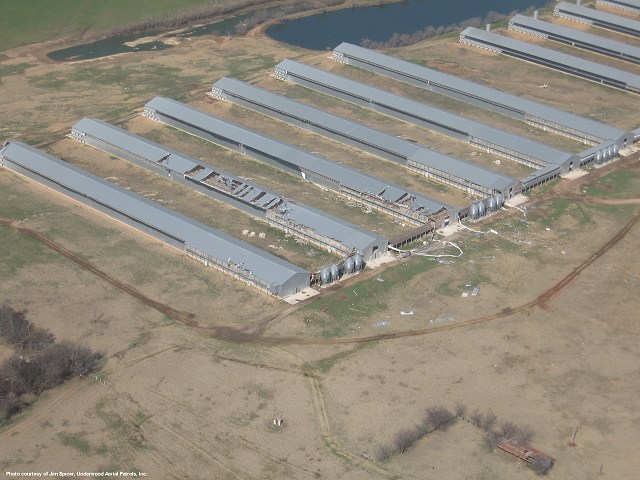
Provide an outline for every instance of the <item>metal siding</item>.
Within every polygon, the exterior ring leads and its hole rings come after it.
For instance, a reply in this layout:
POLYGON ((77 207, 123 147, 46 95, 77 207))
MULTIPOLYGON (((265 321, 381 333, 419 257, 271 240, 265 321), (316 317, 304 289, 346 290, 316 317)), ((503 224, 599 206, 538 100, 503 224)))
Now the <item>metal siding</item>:
POLYGON ((549 49, 517 40, 490 32, 471 27, 469 27, 461 33, 461 37, 468 37, 481 42, 487 42, 493 45, 497 45, 501 48, 507 48, 528 55, 543 59, 543 60, 560 64, 571 70, 574 75, 584 76, 579 72, 584 72, 603 79, 609 79, 613 81, 623 83, 636 89, 640 90, 640 76, 624 71, 603 65, 549 49))
POLYGON ((603 139, 618 141, 629 136, 629 132, 586 118, 489 87, 432 69, 361 47, 346 43, 342 43, 333 51, 346 54, 348 59, 364 60, 358 66, 378 65, 382 67, 376 70, 386 74, 386 68, 400 73, 393 77, 406 81, 407 77, 415 80, 411 84, 487 108, 524 120, 526 114, 539 118, 548 120, 603 139), (441 85, 463 93, 457 93, 437 86, 441 85))
POLYGON ((275 287, 286 282, 293 276, 308 272, 295 265, 193 220, 183 215, 165 208, 60 160, 19 142, 9 142, 0 152, 1 156, 5 157, 10 161, 47 178, 48 180, 75 192, 74 198, 81 194, 88 199, 144 225, 145 229, 150 228, 200 250, 213 257, 225 261, 229 258, 235 263, 242 264, 256 276, 275 287))
POLYGON ((359 104, 375 110, 382 108, 382 112, 426 127, 459 138, 476 137, 548 163, 563 164, 570 162, 572 155, 541 143, 532 141, 426 105, 373 87, 290 60, 285 60, 275 67, 297 76, 299 75, 311 81, 306 82, 311 88, 320 89, 332 95, 351 100, 356 99, 360 100, 359 104), (434 126, 434 123, 444 124, 442 128, 434 126))
MULTIPOLYGON (((389 201, 394 202, 408 194, 415 197, 414 205, 435 213, 442 208, 457 211, 452 207, 435 201, 419 194, 333 162, 325 158, 314 155, 274 139, 192 108, 179 102, 156 96, 146 107, 155 110, 156 114, 177 122, 174 126, 183 129, 190 126, 190 131, 219 144, 230 145, 235 149, 240 143, 245 150, 279 168, 283 168, 295 174, 302 171, 314 172, 347 187, 360 192, 368 192, 376 194, 385 191, 382 196, 389 201)), ((326 184, 335 189, 336 185, 326 184)))
MULTIPOLYGON (((234 79, 224 78, 215 83, 212 87, 220 89, 235 98, 237 96, 252 108, 256 105, 264 107, 260 110, 269 113, 279 113, 281 118, 289 120, 293 117, 299 125, 309 124, 320 126, 320 133, 330 132, 332 137, 340 139, 348 143, 375 153, 395 152, 394 161, 398 162, 398 157, 402 158, 403 165, 408 158, 439 171, 479 185, 488 189, 503 190, 515 185, 515 180, 511 178, 462 160, 444 155, 429 149, 355 122, 303 104, 234 79)), ((392 155, 384 155, 388 158, 392 155)))
MULTIPOLYGON (((204 184, 194 182, 201 180, 215 171, 201 162, 102 121, 94 119, 84 119, 74 125, 73 129, 91 136, 82 137, 90 144, 96 138, 117 142, 121 145, 131 145, 136 142, 151 145, 172 153, 160 164, 172 170, 176 166, 178 175, 171 176, 172 179, 260 218, 265 219, 265 208, 275 201, 287 201, 277 194, 269 191, 263 187, 218 169, 214 172, 239 182, 240 186, 235 190, 236 194, 215 189, 204 184), (205 168, 192 179, 181 175, 200 165, 205 168), (171 162, 175 158, 179 158, 181 162, 171 162), (252 200, 264 193, 258 201, 252 200)), ((312 228, 320 235, 335 239, 349 248, 364 250, 373 245, 386 245, 386 240, 382 237, 341 219, 301 204, 289 202, 289 208, 296 223, 312 228)), ((145 168, 167 175, 166 171, 149 162, 142 162, 132 154, 125 158, 145 168)), ((123 155, 123 151, 114 151, 117 155, 123 155)), ((104 148, 103 144, 97 147, 104 148)))
POLYGON ((621 27, 627 32, 636 36, 640 36, 640 22, 629 18, 616 15, 599 10, 565 2, 560 2, 554 9, 554 11, 561 12, 563 11, 569 14, 575 14, 575 15, 599 22, 621 27))
POLYGON ((618 55, 609 55, 615 58, 625 59, 630 58, 636 63, 640 62, 640 48, 620 42, 581 31, 518 14, 511 19, 510 23, 536 32, 540 32, 572 41, 580 42, 585 47, 593 47, 598 51, 607 50, 618 55))

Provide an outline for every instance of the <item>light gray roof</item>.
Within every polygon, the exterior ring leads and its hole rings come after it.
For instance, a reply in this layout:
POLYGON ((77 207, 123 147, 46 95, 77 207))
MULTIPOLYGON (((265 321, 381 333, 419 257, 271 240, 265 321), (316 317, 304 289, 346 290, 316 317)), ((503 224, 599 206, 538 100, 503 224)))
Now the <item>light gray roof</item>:
POLYGON ((640 76, 632 73, 620 70, 549 49, 476 28, 469 27, 461 33, 461 38, 467 38, 496 47, 504 52, 506 50, 515 52, 519 55, 524 54, 531 60, 557 69, 554 65, 562 67, 565 72, 587 77, 592 80, 595 78, 604 80, 624 88, 624 84, 640 91, 640 76))
POLYGON ((637 13, 640 13, 640 0, 596 0, 596 3, 611 4, 620 7, 624 9, 627 8, 634 11, 637 11, 637 13))
POLYGON ((135 220, 159 231, 224 262, 230 259, 233 263, 242 265, 242 269, 251 271, 253 275, 272 285, 282 285, 296 275, 309 273, 307 271, 278 257, 166 208, 45 153, 19 142, 7 142, 0 155, 25 168, 64 186, 135 220))
POLYGON ((602 11, 566 2, 560 2, 554 9, 554 13, 557 15, 565 14, 583 22, 619 31, 636 36, 640 36, 640 22, 627 17, 623 17, 602 11))
POLYGON ((204 162, 197 160, 164 146, 121 129, 101 120, 88 118, 83 118, 73 126, 73 130, 84 133, 103 142, 113 145, 118 148, 135 154, 143 159, 159 165, 171 171, 184 175, 198 166, 205 168, 193 176, 194 180, 201 181, 213 174, 226 179, 230 190, 230 194, 247 202, 263 208, 267 208, 282 198, 279 195, 257 185, 217 168, 213 169, 204 162), (162 152, 161 160, 154 160, 159 157, 155 152, 162 152))
POLYGON ((275 110, 333 131, 375 146, 447 174, 462 178, 488 189, 502 190, 516 184, 513 178, 500 174, 463 160, 447 156, 416 144, 368 127, 361 124, 300 103, 235 79, 225 77, 217 81, 213 86, 233 95, 275 110))
POLYGON ((526 33, 539 34, 549 38, 608 55, 616 58, 627 59, 636 63, 640 63, 640 48, 627 44, 581 31, 518 14, 513 17, 510 21, 510 27, 519 27, 526 33))
POLYGON ((526 114, 558 123, 599 138, 616 140, 628 133, 617 128, 514 95, 422 66, 374 51, 347 43, 342 43, 333 50, 366 63, 385 68, 419 80, 429 84, 441 85, 447 88, 463 92, 472 96, 476 96, 495 104, 519 111, 522 115, 526 114))
MULTIPOLYGON (((205 168, 192 177, 199 182, 212 174, 224 177, 233 195, 247 202, 252 203, 267 209, 286 201, 283 197, 261 186, 221 170, 217 168, 213 169, 203 162, 184 155, 176 151, 97 119, 84 118, 74 125, 73 129, 123 149, 133 148, 142 159, 153 160, 146 155, 157 150, 164 151, 166 158, 158 163, 183 176, 197 166, 205 168)), ((287 202, 287 218, 315 230, 318 234, 330 237, 349 247, 364 250, 372 243, 385 243, 382 237, 356 225, 302 204, 287 202)))
POLYGON ((413 210, 435 213, 443 208, 454 210, 454 208, 431 199, 425 196, 361 172, 336 163, 325 158, 310 153, 283 142, 193 108, 174 100, 161 97, 156 97, 147 103, 146 107, 185 123, 195 125, 199 129, 230 139, 234 142, 260 151, 266 154, 283 160, 296 168, 315 172, 325 177, 333 179, 347 187, 360 192, 366 192, 380 196, 390 202, 396 203, 408 197, 414 197, 413 210))
POLYGON ((284 60, 275 67, 294 75, 309 79, 314 82, 345 92, 355 97, 406 113, 429 122, 443 125, 447 128, 456 131, 469 137, 476 137, 541 160, 546 163, 563 164, 570 159, 572 155, 544 144, 515 135, 426 105, 422 103, 379 89, 291 60, 284 60))
POLYGON ((363 251, 373 244, 383 244, 387 242, 382 237, 341 219, 329 215, 324 212, 305 204, 289 202, 286 206, 287 210, 283 218, 294 221, 297 224, 312 228, 312 229, 338 241, 344 245, 363 251))

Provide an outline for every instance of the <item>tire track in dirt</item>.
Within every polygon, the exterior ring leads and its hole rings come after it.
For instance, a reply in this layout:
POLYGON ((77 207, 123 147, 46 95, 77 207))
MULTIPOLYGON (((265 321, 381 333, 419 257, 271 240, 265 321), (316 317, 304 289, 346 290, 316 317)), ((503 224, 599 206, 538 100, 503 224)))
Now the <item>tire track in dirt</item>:
MULTIPOLYGON (((637 212, 630 221, 613 237, 609 241, 557 283, 534 299, 517 307, 505 309, 493 314, 475 318, 449 325, 444 325, 422 329, 352 338, 324 339, 305 339, 290 337, 273 337, 263 336, 264 328, 259 328, 255 333, 249 333, 231 327, 203 324, 195 320, 193 314, 181 312, 149 297, 126 283, 121 281, 41 234, 23 225, 19 222, 0 216, 0 222, 35 239, 121 290, 159 312, 190 328, 215 339, 236 343, 254 343, 268 346, 279 345, 310 345, 355 344, 429 334, 461 328, 510 316, 538 307, 546 309, 549 301, 555 297, 579 276, 582 272, 624 238, 640 219, 637 212)), ((273 321, 273 317, 263 323, 269 324, 273 321)), ((289 308, 286 312, 291 313, 296 308, 289 308)))

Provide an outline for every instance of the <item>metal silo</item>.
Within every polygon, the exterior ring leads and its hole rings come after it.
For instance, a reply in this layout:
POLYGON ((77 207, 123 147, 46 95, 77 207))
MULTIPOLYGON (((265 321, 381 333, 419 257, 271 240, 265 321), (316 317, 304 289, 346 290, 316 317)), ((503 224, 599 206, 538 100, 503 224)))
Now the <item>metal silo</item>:
POLYGON ((329 267, 326 267, 320 271, 320 276, 321 284, 325 285, 331 282, 331 271, 329 267))
POLYGON ((364 259, 362 255, 361 254, 357 254, 353 257, 354 259, 354 265, 355 271, 359 271, 363 269, 364 267, 364 259))
POLYGON ((344 264, 345 273, 350 274, 354 272, 355 268, 355 261, 353 257, 347 257, 349 258, 345 259, 344 264))
POLYGON ((331 281, 337 281, 340 277, 340 273, 338 265, 334 264, 335 265, 331 265, 330 269, 331 281))

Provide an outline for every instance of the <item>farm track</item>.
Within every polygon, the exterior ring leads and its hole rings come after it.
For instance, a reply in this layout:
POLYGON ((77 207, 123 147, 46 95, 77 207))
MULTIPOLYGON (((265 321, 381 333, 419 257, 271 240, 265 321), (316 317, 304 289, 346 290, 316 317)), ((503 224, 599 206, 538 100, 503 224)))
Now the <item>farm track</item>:
MULTIPOLYGON (((493 314, 475 318, 453 324, 400 332, 352 338, 324 339, 305 339, 286 337, 273 337, 263 336, 264 328, 259 328, 256 333, 247 333, 227 326, 205 325, 195 320, 193 314, 181 312, 148 296, 131 286, 107 273, 41 234, 11 219, 0 217, 0 223, 26 234, 69 259, 84 269, 93 273, 118 289, 139 300, 150 307, 180 323, 205 335, 219 340, 237 343, 253 343, 267 345, 305 345, 356 344, 414 336, 418 336, 467 327, 472 325, 484 323, 528 311, 535 307, 548 308, 548 303, 570 284, 587 268, 624 238, 629 231, 640 221, 637 211, 623 228, 606 243, 556 284, 532 300, 513 308, 508 308, 493 314)), ((270 324, 275 319, 271 318, 265 323, 270 324)), ((287 309, 288 314, 295 309, 287 309)))

